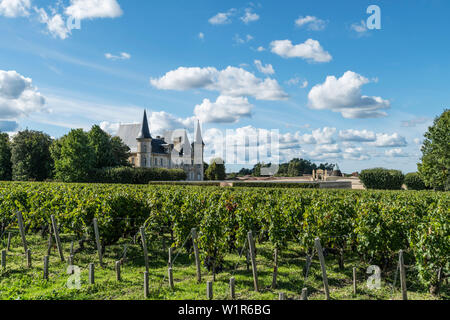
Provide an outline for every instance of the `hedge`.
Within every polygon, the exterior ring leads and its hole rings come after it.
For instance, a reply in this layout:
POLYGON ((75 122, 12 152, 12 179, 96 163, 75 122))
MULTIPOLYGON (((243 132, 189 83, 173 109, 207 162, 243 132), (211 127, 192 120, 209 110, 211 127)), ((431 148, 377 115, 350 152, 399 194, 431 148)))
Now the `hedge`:
POLYGON ((364 185, 367 189, 384 190, 401 190, 405 178, 402 172, 398 170, 390 170, 383 168, 376 168, 372 169, 367 169, 362 171, 360 175, 360 179, 364 185))
POLYGON ((187 176, 185 172, 181 169, 148 168, 117 167, 119 168, 106 168, 97 170, 93 172, 90 182, 97 183, 127 184, 147 184, 151 181, 173 181, 186 180, 187 176))
POLYGON ((425 190, 429 189, 425 184, 421 178, 420 178, 419 174, 415 172, 416 173, 408 173, 405 177, 405 185, 407 186, 408 190, 425 190))

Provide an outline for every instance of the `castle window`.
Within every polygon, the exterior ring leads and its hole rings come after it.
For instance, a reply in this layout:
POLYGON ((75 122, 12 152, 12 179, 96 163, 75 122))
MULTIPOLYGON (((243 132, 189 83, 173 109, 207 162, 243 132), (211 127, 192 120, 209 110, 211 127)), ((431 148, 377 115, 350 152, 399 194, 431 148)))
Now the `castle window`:
POLYGON ((163 160, 161 157, 160 161, 160 165, 163 166, 164 165, 163 160))
POLYGON ((147 165, 146 157, 143 157, 143 166, 146 167, 147 165))
POLYGON ((147 148, 146 144, 143 144, 143 151, 144 153, 147 152, 147 148))

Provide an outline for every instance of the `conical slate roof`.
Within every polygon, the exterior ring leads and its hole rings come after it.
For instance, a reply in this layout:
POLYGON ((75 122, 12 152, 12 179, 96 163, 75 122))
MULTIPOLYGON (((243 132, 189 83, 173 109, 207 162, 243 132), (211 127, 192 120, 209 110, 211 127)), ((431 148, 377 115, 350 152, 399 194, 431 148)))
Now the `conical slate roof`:
POLYGON ((138 134, 137 139, 152 139, 150 132, 147 117, 145 109, 143 118, 142 125, 139 135, 138 134))
POLYGON ((201 144, 205 145, 203 141, 202 136, 200 124, 200 122, 198 119, 196 134, 195 143, 197 144, 201 144))

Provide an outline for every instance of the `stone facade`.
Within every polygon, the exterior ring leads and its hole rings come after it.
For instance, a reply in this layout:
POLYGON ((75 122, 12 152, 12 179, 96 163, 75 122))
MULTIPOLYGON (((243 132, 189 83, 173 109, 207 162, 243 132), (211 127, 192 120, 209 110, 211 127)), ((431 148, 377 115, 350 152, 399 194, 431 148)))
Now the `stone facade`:
POLYGON ((199 121, 195 134, 195 141, 191 144, 187 135, 184 130, 177 135, 176 133, 167 133, 165 137, 158 136, 152 137, 148 123, 146 112, 144 110, 144 116, 141 124, 126 124, 120 125, 117 135, 127 144, 131 151, 129 161, 135 168, 168 168, 166 169, 178 168, 183 169, 187 175, 187 180, 192 181, 204 181, 204 176, 203 158, 205 145, 203 141, 199 121))

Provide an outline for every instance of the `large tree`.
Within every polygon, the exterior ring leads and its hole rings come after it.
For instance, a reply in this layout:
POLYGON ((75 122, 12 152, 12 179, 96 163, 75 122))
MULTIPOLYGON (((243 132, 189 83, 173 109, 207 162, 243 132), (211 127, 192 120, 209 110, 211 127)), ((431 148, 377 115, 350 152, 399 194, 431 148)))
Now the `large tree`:
POLYGON ((129 158, 130 152, 130 148, 125 144, 123 142, 120 137, 111 137, 112 153, 114 166, 130 166, 130 164, 128 160, 129 158))
POLYGON ((98 125, 94 125, 88 133, 89 142, 94 151, 95 155, 95 168, 114 167, 115 163, 113 156, 112 149, 111 136, 100 128, 98 125))
POLYGON ((11 152, 11 148, 9 139, 9 135, 5 133, 0 133, 0 180, 4 181, 8 181, 12 179, 12 173, 11 152))
POLYGON ((450 190, 450 110, 446 109, 441 116, 435 119, 433 126, 430 127, 425 135, 425 139, 423 143, 422 151, 423 155, 421 159, 421 163, 418 164, 419 175, 426 185, 436 190, 450 190))
POLYGON ((52 143, 52 140, 50 136, 42 132, 27 130, 16 133, 12 141, 11 148, 12 176, 13 180, 20 181, 43 181, 51 177, 53 165, 52 158, 50 152, 50 147, 52 143))
POLYGON ((95 167, 96 161, 95 149, 91 145, 89 139, 88 134, 81 129, 73 129, 66 135, 56 141, 52 147, 52 154, 55 164, 55 179, 66 182, 84 182, 89 181, 89 177, 95 167))
POLYGON ((211 163, 205 173, 205 177, 209 180, 215 180, 213 181, 223 180, 226 178, 225 165, 222 159, 218 158, 212 160, 211 163))

